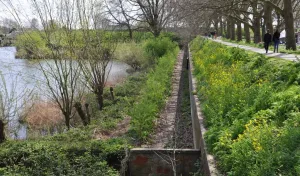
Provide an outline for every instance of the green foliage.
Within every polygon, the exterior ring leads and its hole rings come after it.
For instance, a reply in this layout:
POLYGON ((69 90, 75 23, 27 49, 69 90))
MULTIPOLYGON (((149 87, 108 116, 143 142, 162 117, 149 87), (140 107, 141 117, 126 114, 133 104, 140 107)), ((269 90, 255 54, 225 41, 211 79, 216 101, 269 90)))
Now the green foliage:
POLYGON ((132 67, 135 71, 141 68, 144 68, 148 66, 149 60, 140 44, 133 42, 128 42, 126 43, 120 43, 117 48, 115 53, 115 57, 119 60, 127 64, 132 67))
POLYGON ((168 39, 163 38, 150 41, 146 44, 146 49, 154 51, 149 48, 156 48, 158 53, 156 56, 163 54, 158 60, 158 64, 152 72, 148 74, 147 80, 143 88, 142 87, 140 98, 130 111, 130 114, 132 118, 131 125, 131 130, 136 136, 139 140, 146 140, 150 133, 152 132, 154 124, 154 120, 156 119, 159 112, 163 106, 167 97, 170 93, 171 89, 171 78, 175 63, 178 51, 178 47, 168 39), (163 43, 170 46, 164 46, 164 49, 160 50, 159 46, 163 43), (158 44, 156 46, 155 40, 158 44))
POLYGON ((22 35, 19 35, 16 40, 15 45, 16 46, 18 51, 17 56, 18 57, 29 59, 34 59, 39 58, 43 55, 44 56, 46 56, 50 54, 50 52, 49 48, 46 47, 46 41, 42 39, 41 34, 41 33, 33 31, 22 35))
POLYGON ((0 152, 0 174, 3 175, 76 175, 98 175, 109 176, 118 175, 118 172, 111 167, 120 168, 120 161, 124 155, 124 151, 127 146, 125 139, 113 139, 106 141, 91 140, 90 137, 80 138, 75 138, 74 134, 78 134, 81 130, 72 130, 64 135, 60 135, 41 139, 36 141, 17 142, 15 141, 7 142, 1 145, 2 150, 0 152))
POLYGON ((195 75, 198 81, 198 93, 203 104, 203 110, 206 118, 205 123, 209 129, 205 136, 209 150, 217 157, 220 169, 228 175, 235 175, 239 176, 248 175, 299 175, 300 161, 299 155, 300 151, 299 145, 300 143, 299 113, 300 101, 299 97, 300 89, 298 82, 299 69, 299 63, 293 63, 288 61, 277 59, 267 59, 265 56, 246 52, 237 48, 231 48, 209 41, 205 41, 200 38, 196 38, 192 43, 191 49, 193 54, 195 69, 195 75))
POLYGON ((147 40, 144 45, 144 50, 146 51, 147 55, 151 57, 152 58, 159 58, 168 53, 166 52, 173 51, 177 46, 177 44, 171 40, 172 39, 166 37, 160 36, 160 37, 152 39, 147 40))

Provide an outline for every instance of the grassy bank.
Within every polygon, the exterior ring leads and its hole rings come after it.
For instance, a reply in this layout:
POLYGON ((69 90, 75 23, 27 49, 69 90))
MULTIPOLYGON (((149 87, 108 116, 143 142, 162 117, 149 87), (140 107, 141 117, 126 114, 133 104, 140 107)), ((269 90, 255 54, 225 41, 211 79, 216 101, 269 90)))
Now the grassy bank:
POLYGON ((204 41, 200 38, 196 38, 192 43, 191 48, 195 66, 195 75, 198 81, 198 95, 202 102, 202 108, 206 118, 204 123, 208 128, 205 138, 210 152, 216 156, 219 168, 228 175, 234 175, 238 176, 247 175, 300 175, 300 130, 299 126, 300 122, 299 104, 300 82, 300 64, 279 59, 271 58, 269 59, 262 55, 247 52, 237 48, 230 48, 220 44, 210 41, 204 41))
POLYGON ((0 145, 0 175, 84 175, 107 176, 118 175, 122 164, 122 160, 126 154, 126 149, 133 147, 136 142, 146 138, 152 132, 153 122, 159 112, 164 106, 165 100, 170 92, 171 82, 171 78, 178 51, 178 45, 169 39, 163 37, 156 39, 148 39, 143 46, 144 51, 150 58, 154 60, 154 65, 150 66, 145 70, 128 78, 125 82, 115 87, 115 99, 111 100, 109 90, 106 90, 104 97, 105 98, 104 107, 102 111, 97 110, 97 103, 93 97, 87 97, 91 108, 91 123, 88 127, 79 126, 75 127, 69 131, 60 134, 21 141, 9 140, 0 145), (127 119, 131 119, 131 123, 125 123, 127 119), (158 47, 154 44, 161 45, 163 42, 164 46, 158 47), (128 129, 131 129, 128 134, 128 129))

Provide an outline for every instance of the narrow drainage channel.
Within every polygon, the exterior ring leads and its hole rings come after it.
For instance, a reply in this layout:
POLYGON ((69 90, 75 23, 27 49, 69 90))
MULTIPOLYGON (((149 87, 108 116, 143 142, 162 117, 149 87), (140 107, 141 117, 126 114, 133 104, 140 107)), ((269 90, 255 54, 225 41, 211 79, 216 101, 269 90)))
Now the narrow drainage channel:
POLYGON ((175 123, 175 131, 171 141, 168 145, 168 148, 185 149, 193 149, 193 130, 191 118, 190 96, 189 87, 189 75, 187 64, 187 60, 188 54, 187 50, 185 50, 183 59, 181 76, 178 101, 176 118, 175 123))
POLYGON ((189 86, 189 76, 190 72, 187 68, 188 49, 186 46, 184 55, 182 51, 178 56, 176 66, 173 73, 172 84, 172 92, 166 104, 165 108, 160 115, 156 128, 156 132, 152 137, 152 143, 149 145, 144 145, 143 148, 135 148, 130 150, 130 154, 128 160, 128 169, 125 176, 143 176, 149 175, 172 176, 177 176, 182 175, 186 176, 191 175, 203 175, 202 165, 202 151, 194 146, 193 127, 189 86))

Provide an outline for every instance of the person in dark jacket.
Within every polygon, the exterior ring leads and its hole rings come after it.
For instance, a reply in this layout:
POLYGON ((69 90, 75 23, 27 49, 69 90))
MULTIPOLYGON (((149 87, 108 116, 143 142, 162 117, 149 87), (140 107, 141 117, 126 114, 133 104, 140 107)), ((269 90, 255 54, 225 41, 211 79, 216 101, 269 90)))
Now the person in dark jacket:
POLYGON ((216 32, 214 31, 210 33, 212 34, 211 35, 212 39, 215 39, 216 32))
POLYGON ((264 41, 263 39, 264 43, 264 47, 266 51, 266 53, 268 53, 269 45, 272 40, 272 35, 270 33, 269 29, 268 29, 266 34, 264 36, 264 41))
POLYGON ((278 54, 278 49, 280 41, 280 34, 278 30, 276 30, 273 36, 274 48, 274 54, 276 50, 278 54))

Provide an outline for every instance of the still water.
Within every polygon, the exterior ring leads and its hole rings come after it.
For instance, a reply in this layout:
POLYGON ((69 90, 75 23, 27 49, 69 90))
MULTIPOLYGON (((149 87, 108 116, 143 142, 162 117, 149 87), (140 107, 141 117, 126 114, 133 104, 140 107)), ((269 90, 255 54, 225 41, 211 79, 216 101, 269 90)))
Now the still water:
MULTIPOLYGON (((10 94, 21 95, 24 91, 29 90, 33 90, 33 94, 43 98, 48 97, 42 94, 48 92, 47 88, 44 84, 44 77, 42 73, 39 69, 40 64, 47 64, 42 61, 32 61, 24 59, 15 59, 16 47, 0 47, 0 71, 1 75, 0 86, 0 90, 1 92, 5 91, 5 87, 7 88, 7 93, 10 94), (4 86, 3 83, 7 84, 4 86)), ((119 80, 125 78, 127 74, 126 70, 129 68, 126 64, 114 61, 110 63, 108 67, 111 68, 109 74, 108 80, 109 84, 114 84, 119 80)), ((12 123, 10 124, 11 128, 16 128, 18 129, 12 137, 20 139, 26 138, 26 125, 21 125, 17 122, 18 117, 14 117, 12 123)), ((25 101, 23 98, 17 101, 25 101)), ((46 62, 49 63, 49 61, 46 62)))

